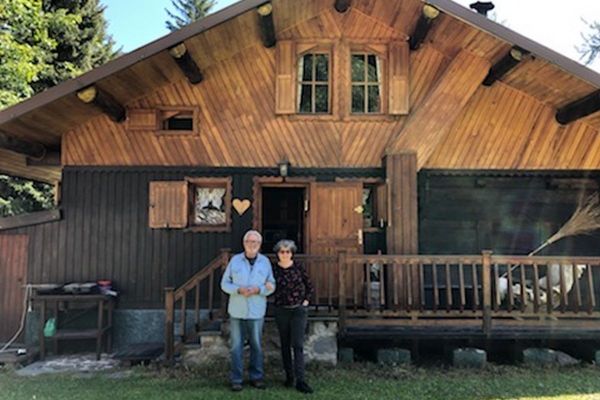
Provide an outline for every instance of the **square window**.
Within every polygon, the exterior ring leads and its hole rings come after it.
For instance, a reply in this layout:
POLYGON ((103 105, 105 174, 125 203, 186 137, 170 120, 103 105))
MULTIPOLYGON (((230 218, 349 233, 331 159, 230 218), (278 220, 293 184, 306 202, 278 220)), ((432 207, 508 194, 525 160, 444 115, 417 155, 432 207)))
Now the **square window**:
POLYGON ((230 227, 231 217, 231 178, 186 178, 190 186, 190 202, 189 227, 197 231, 228 231, 230 227))
POLYGON ((158 134, 192 134, 197 133, 198 129, 197 124, 197 117, 198 113, 196 109, 192 108, 168 107, 159 108, 158 115, 159 120, 158 123, 159 129, 158 134))

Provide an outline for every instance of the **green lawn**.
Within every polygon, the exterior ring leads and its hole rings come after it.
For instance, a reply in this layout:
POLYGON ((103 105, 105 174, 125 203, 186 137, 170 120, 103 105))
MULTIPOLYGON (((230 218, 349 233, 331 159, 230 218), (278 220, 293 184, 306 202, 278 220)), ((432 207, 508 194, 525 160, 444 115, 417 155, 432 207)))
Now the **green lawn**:
MULTIPOLYGON (((530 399, 579 400, 600 399, 600 369, 593 366, 559 369, 529 369, 522 367, 490 367, 484 371, 449 370, 441 368, 407 368, 382 367, 372 364, 355 364, 348 367, 329 368, 315 367, 309 369, 309 380, 317 392, 310 397, 316 399, 442 399, 446 400, 493 399, 530 399)), ((282 399, 306 398, 305 396, 283 387, 280 382, 281 374, 272 366, 267 371, 273 377, 267 380, 268 389, 263 392, 247 387, 240 393, 230 393, 227 384, 227 372, 223 366, 213 368, 207 372, 197 372, 178 370, 157 372, 144 369, 135 369, 131 375, 125 378, 117 378, 107 374, 91 376, 75 376, 55 375, 32 378, 19 378, 9 371, 0 372, 0 400, 22 399, 51 400, 82 399, 88 400, 101 399, 117 400, 122 399, 282 399)))

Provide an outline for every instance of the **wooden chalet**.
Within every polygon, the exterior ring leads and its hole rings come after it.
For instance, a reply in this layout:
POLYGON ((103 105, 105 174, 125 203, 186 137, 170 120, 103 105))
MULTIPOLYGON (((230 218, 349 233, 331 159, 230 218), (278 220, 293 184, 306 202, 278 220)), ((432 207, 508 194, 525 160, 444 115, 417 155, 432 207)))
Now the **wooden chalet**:
POLYGON ((5 285, 0 313, 11 316, 11 324, 0 327, 0 342, 19 324, 21 285, 109 279, 120 294, 115 319, 115 345, 165 339, 170 355, 177 338, 183 338, 201 319, 216 318, 224 301, 216 284, 230 253, 240 250, 243 232, 253 227, 263 232, 265 253, 281 238, 296 239, 317 289, 313 315, 339 319, 341 337, 464 338, 599 338, 600 253, 597 236, 570 236, 548 247, 540 256, 525 256, 567 222, 581 198, 597 192, 600 179, 600 75, 449 0, 244 0, 80 76, 0 112, 0 171, 57 185, 59 211, 0 220, 0 286, 5 285))

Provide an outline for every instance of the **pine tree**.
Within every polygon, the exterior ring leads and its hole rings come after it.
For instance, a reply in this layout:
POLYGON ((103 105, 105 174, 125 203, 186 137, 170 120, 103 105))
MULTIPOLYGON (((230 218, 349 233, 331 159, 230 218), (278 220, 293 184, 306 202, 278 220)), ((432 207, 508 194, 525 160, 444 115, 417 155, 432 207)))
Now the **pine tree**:
POLYGON ((50 37, 56 40, 57 45, 52 52, 51 68, 43 71, 38 80, 32 84, 36 93, 61 82, 83 73, 103 64, 115 57, 118 53, 115 49, 115 41, 106 33, 107 23, 103 14, 105 7, 100 5, 98 0, 43 0, 43 11, 51 15, 68 15, 76 19, 76 24, 57 24, 51 23, 48 30, 50 37))
POLYGON ((591 32, 586 34, 582 33, 582 37, 584 41, 582 45, 576 48, 580 55, 582 60, 584 60, 584 64, 588 65, 592 63, 600 52, 600 22, 596 21, 589 23, 585 22, 588 26, 591 32))
POLYGON ((175 31, 203 17, 208 14, 210 10, 215 4, 215 0, 171 0, 172 6, 176 9, 172 12, 165 8, 168 15, 173 21, 167 20, 166 23, 166 27, 171 31, 175 31))
MULTIPOLYGON (((14 104, 63 81, 83 73, 106 62, 116 55, 113 41, 106 33, 106 22, 103 15, 104 8, 100 6, 98 0, 0 0, 0 109, 14 104)), ((52 186, 0 175, 0 217, 41 210, 52 207, 52 186)))

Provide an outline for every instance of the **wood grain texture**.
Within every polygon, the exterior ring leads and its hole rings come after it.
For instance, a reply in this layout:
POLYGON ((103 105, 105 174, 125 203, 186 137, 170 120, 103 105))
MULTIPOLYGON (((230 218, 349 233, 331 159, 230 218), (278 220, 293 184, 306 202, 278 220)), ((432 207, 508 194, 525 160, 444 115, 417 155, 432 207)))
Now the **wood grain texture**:
POLYGON ((451 124, 462 112, 463 108, 480 85, 490 66, 488 60, 478 57, 467 51, 463 51, 454 58, 435 88, 429 94, 423 105, 411 114, 402 130, 391 147, 390 153, 409 150, 417 152, 417 164, 419 169, 425 164, 438 145, 449 131, 451 124))
POLYGON ((53 184, 61 180, 61 167, 28 166, 27 164, 26 157, 20 154, 14 153, 6 150, 0 149, 0 173, 5 174, 22 177, 34 180, 53 184))
POLYGON ((27 283, 27 269, 28 235, 0 235, 0 314, 2 323, 0 325, 0 343, 7 342, 18 330, 23 309, 23 301, 25 293, 24 285, 27 283))

